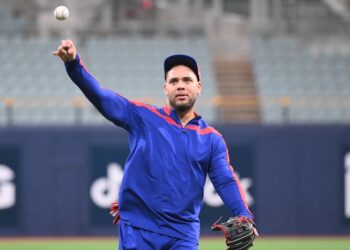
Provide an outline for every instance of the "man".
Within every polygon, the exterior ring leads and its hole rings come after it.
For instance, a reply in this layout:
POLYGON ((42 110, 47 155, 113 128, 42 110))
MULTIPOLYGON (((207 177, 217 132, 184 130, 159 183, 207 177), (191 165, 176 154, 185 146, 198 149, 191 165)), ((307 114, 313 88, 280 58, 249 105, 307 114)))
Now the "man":
POLYGON ((213 128, 208 126, 202 118, 194 112, 194 105, 202 89, 200 74, 197 63, 192 57, 184 55, 174 55, 167 58, 164 63, 165 82, 163 88, 168 99, 166 105, 162 108, 158 108, 136 101, 131 101, 110 90, 102 88, 97 81, 86 69, 77 53, 72 40, 63 40, 57 50, 53 54, 61 58, 72 81, 78 86, 93 105, 110 121, 126 130, 129 134, 130 154, 126 162, 119 197, 119 210, 115 215, 119 223, 120 244, 118 249, 137 249, 141 250, 156 249, 165 249, 190 250, 198 249, 199 230, 200 228, 198 216, 202 205, 204 184, 208 173, 216 190, 230 210, 232 215, 244 218, 254 219, 244 201, 238 182, 229 163, 227 147, 221 135, 213 128))

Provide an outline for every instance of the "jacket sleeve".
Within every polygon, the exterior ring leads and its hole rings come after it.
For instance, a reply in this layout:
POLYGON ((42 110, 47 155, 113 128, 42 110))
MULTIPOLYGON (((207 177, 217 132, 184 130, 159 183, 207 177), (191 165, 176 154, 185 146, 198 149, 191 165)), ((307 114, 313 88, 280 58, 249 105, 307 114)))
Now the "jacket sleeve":
POLYGON ((239 181, 234 174, 233 169, 229 162, 228 150, 226 144, 224 140, 221 136, 216 136, 212 143, 212 155, 209 170, 209 176, 214 187, 225 204, 230 210, 233 216, 245 216, 253 220, 253 214, 250 212, 245 200, 245 197, 240 185, 239 181))
POLYGON ((116 93, 111 90, 103 88, 99 83, 87 70, 81 60, 78 53, 74 61, 65 63, 66 70, 68 74, 71 79, 81 90, 88 99, 97 109, 101 114, 109 120, 117 125, 129 130, 132 128, 133 124, 138 124, 135 122, 136 116, 136 110, 134 106, 130 101, 116 93))

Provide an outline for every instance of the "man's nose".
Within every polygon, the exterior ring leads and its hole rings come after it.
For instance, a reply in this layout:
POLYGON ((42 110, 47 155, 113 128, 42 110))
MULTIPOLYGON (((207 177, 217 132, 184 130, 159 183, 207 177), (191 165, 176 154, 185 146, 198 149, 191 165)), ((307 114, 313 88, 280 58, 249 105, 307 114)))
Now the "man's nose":
POLYGON ((184 88, 185 90, 184 85, 180 85, 182 84, 178 85, 177 90, 184 90, 184 88))
POLYGON ((183 90, 185 85, 185 82, 183 81, 179 81, 177 87, 178 91, 179 89, 183 90))

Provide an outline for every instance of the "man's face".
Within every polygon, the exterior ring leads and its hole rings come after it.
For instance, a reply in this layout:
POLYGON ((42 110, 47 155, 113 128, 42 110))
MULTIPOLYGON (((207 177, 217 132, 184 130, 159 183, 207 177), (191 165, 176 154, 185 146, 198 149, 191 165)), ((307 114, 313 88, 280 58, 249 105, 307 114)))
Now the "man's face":
POLYGON ((197 98, 201 91, 201 84, 198 80, 194 72, 189 68, 182 65, 173 67, 167 74, 166 77, 166 81, 164 85, 164 91, 168 98, 170 105, 176 110, 181 112, 185 112, 191 109, 194 105, 197 98))

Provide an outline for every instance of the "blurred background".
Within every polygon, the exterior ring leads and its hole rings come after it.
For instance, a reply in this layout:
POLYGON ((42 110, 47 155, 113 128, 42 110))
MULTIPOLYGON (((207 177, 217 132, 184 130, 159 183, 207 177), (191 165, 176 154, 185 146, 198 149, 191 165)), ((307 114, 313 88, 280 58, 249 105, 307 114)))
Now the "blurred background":
MULTIPOLYGON (((112 0, 0 0, 0 192, 0 235, 115 235, 108 212, 109 203, 117 199, 124 163, 128 153, 127 134, 121 129, 112 125, 97 112, 67 76, 62 62, 51 54, 63 39, 72 39, 76 44, 78 51, 86 66, 102 85, 118 92, 130 99, 136 99, 153 105, 162 106, 166 100, 162 90, 164 57, 174 53, 185 53, 194 56, 200 64, 204 92, 198 101, 197 111, 211 125, 215 126, 226 138, 232 163, 239 176, 261 235, 350 235, 350 0, 112 0), (56 21, 52 13, 57 5, 66 5, 70 11, 69 20, 56 21)), ((206 188, 201 218, 203 235, 211 235, 210 226, 220 215, 229 216, 228 212, 209 183, 206 188)))

